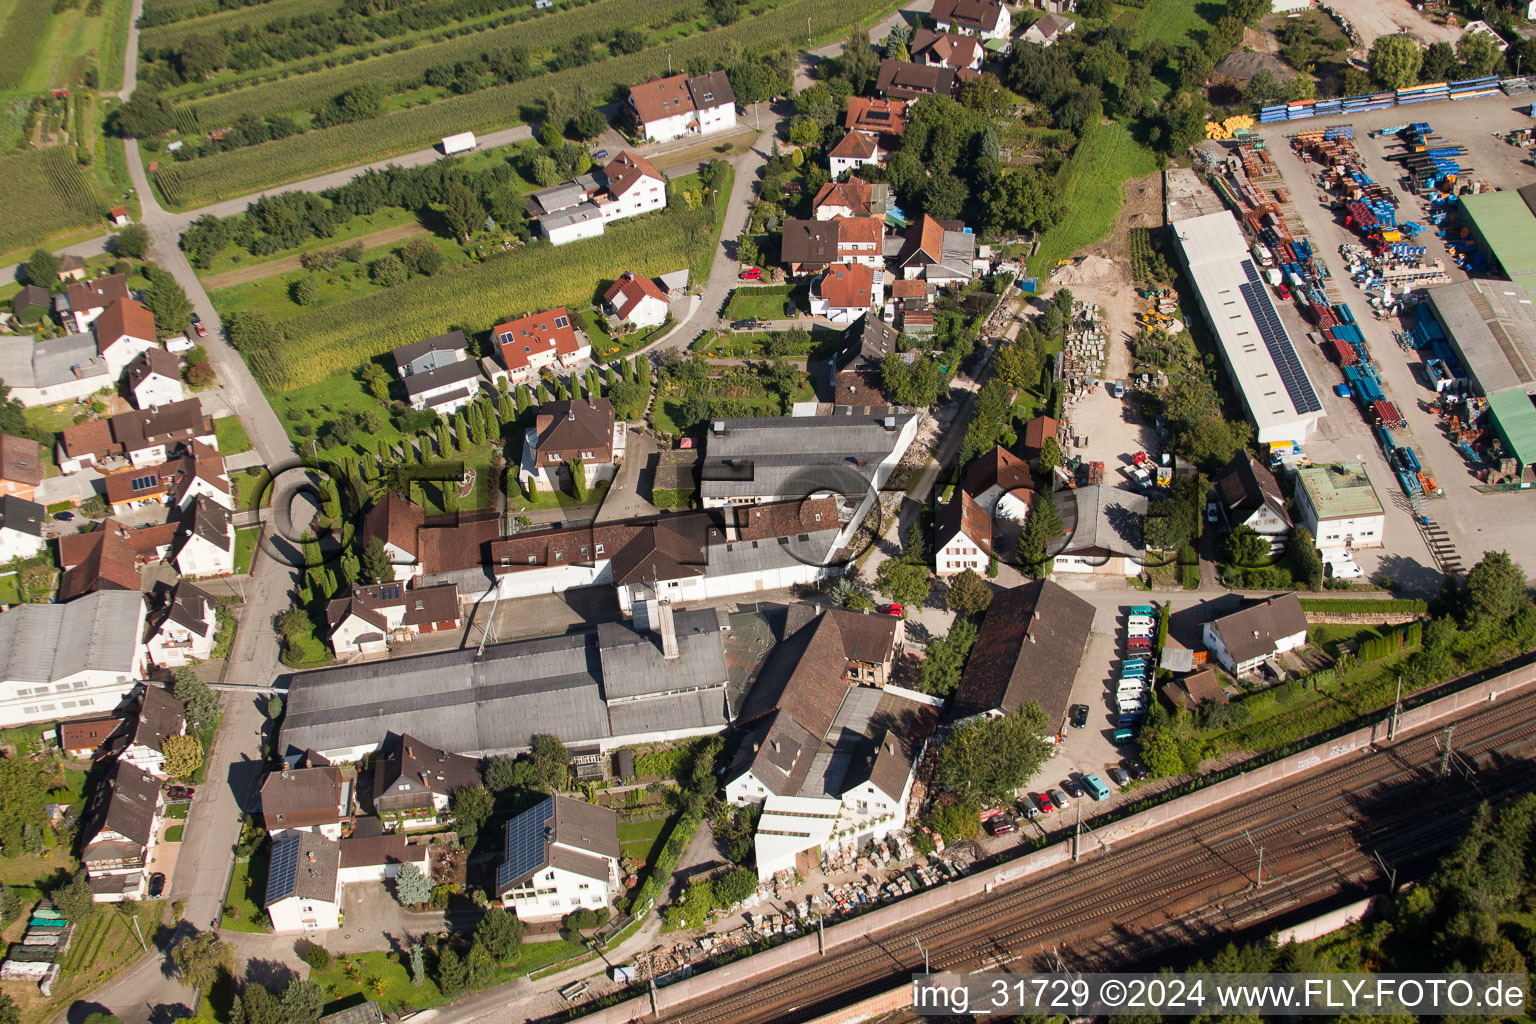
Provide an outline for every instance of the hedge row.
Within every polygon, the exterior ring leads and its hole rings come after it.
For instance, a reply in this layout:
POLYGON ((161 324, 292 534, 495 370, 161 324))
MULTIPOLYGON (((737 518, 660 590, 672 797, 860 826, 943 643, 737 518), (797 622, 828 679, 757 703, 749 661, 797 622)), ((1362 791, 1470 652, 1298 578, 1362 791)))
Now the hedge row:
POLYGON ((1341 599, 1301 598, 1301 604, 1304 612, 1347 614, 1383 614, 1422 613, 1427 610, 1427 602, 1416 599, 1341 599))

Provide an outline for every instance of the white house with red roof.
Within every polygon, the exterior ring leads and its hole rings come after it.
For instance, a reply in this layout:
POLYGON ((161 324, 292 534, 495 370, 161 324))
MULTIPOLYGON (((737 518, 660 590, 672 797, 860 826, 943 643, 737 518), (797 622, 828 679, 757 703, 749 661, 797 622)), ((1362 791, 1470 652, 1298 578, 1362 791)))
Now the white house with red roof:
POLYGON ((117 300, 131 298, 126 282, 126 275, 114 274, 94 280, 70 284, 65 290, 65 299, 69 316, 77 333, 85 333, 108 306, 117 300))
POLYGON ((704 75, 691 76, 680 74, 633 86, 627 104, 628 111, 647 141, 666 141, 692 134, 709 134, 734 128, 736 123, 735 99, 726 74, 721 70, 704 75))
POLYGON ((928 17, 935 29, 976 36, 984 40, 1007 39, 1011 34, 1012 23, 1010 10, 1002 0, 936 0, 928 17))
POLYGON ((541 234, 557 245, 601 235, 609 222, 663 209, 666 205, 666 179, 647 159, 627 150, 606 165, 562 184, 533 193, 526 204, 528 214, 541 234))
POLYGON ((573 326, 568 310, 562 306, 548 311, 529 313, 494 327, 493 336, 500 348, 502 360, 512 383, 521 383, 537 377, 542 370, 559 368, 572 369, 591 355, 590 340, 573 326))
POLYGON ((663 290, 650 278, 628 271, 604 292, 603 299, 606 310, 618 320, 640 327, 657 326, 665 322, 669 308, 669 303, 663 290))
POLYGON ((836 178, 849 171, 855 171, 862 166, 880 164, 883 158, 877 136, 856 130, 851 130, 829 151, 829 166, 832 177, 836 178))
POLYGON ((177 356, 159 347, 152 347, 141 352, 128 363, 126 369, 128 387, 137 408, 145 409, 186 400, 186 390, 180 375, 180 362, 177 356))
POLYGON ((94 324, 98 353, 105 360, 109 376, 115 381, 119 378, 136 356, 148 350, 159 348, 153 315, 144 305, 130 298, 114 299, 95 319, 94 324))
POLYGON ((819 278, 812 282, 810 290, 810 309, 813 316, 823 317, 835 323, 851 323, 865 315, 872 306, 884 305, 884 272, 861 264, 846 264, 838 263, 828 267, 819 278))

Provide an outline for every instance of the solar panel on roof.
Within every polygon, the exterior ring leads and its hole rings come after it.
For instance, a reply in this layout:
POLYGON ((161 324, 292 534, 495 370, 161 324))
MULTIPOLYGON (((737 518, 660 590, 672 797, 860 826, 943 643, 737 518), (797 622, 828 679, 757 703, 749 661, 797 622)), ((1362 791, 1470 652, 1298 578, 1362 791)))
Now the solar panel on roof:
POLYGON ((503 861, 498 870, 498 887, 506 887, 515 879, 533 870, 543 863, 545 855, 544 825, 553 817, 553 798, 547 798, 538 805, 508 822, 503 861))
POLYGON ((270 860, 266 897, 266 903, 270 904, 291 895, 295 890, 296 872, 299 860, 300 834, 294 833, 280 839, 274 843, 270 860))
MULTIPOLYGON (((1252 315, 1295 409, 1302 413, 1321 411, 1321 404, 1302 367, 1294 348, 1262 284, 1252 282, 1239 285, 1239 289, 1252 315)), ((1243 262, 1245 272, 1255 277, 1250 260, 1243 262)))

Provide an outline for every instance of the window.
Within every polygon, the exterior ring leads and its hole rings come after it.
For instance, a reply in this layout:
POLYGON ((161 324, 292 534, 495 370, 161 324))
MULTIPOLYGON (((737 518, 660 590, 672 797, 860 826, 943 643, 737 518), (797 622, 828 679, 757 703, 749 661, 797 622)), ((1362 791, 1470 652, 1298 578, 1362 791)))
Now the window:
POLYGON ((512 342, 514 336, 512 332, 504 332, 499 335, 499 342, 504 345, 509 344, 512 342))
POLYGON ((567 317, 561 316, 556 318, 554 322, 556 328, 563 328, 569 326, 569 321, 567 317))
POLYGON ((604 553, 604 545, 600 543, 597 544, 595 549, 596 553, 600 555, 604 553))
POLYGON ((593 458, 593 451, 581 451, 581 458, 586 459, 593 458))
POLYGON ((528 564, 537 564, 537 559, 536 555, 530 554, 528 557, 528 564))
POLYGON ((554 452, 546 454, 549 462, 556 463, 563 461, 560 453, 554 452))

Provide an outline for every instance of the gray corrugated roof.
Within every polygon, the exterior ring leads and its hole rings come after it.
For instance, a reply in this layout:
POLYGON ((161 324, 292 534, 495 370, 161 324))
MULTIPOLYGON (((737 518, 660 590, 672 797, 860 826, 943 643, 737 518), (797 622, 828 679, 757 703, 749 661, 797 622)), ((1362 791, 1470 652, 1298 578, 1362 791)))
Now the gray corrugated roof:
POLYGON ((89 669, 133 676, 136 660, 142 597, 137 591, 98 591, 62 605, 25 604, 0 616, 0 681, 46 683, 89 669))
POLYGON ((581 204, 587 200, 587 190, 575 182, 566 182, 559 185, 534 192, 530 197, 530 202, 536 205, 541 217, 581 204))
MULTIPOLYGON (((1141 533, 1141 523, 1148 511, 1148 499, 1140 494, 1108 485, 1097 485, 1076 489, 1075 494, 1075 522, 1071 517, 1072 509, 1062 508, 1063 520, 1071 530, 1064 547, 1052 554, 1104 551, 1117 555, 1141 557, 1144 549, 1141 533)), ((1058 504, 1065 505, 1062 496, 1058 496, 1058 504)))
POLYGON ((890 456, 908 422, 918 414, 891 408, 851 410, 828 417, 762 417, 718 420, 723 430, 710 429, 700 470, 701 493, 706 497, 807 494, 823 488, 861 499, 880 462, 890 456), (892 429, 884 425, 888 416, 895 423, 892 429))
POLYGON ((637 632, 618 623, 599 623, 598 641, 604 693, 609 700, 703 686, 723 688, 728 678, 723 646, 720 642, 718 620, 712 611, 677 611, 673 617, 679 652, 678 658, 670 661, 663 657, 658 636, 654 634, 637 632))
POLYGON ((577 205, 538 217, 538 222, 546 232, 577 223, 602 219, 601 210, 594 202, 583 202, 577 205))
POLYGON ((1434 312, 1465 362, 1472 378, 1486 396, 1515 387, 1536 388, 1536 308, 1517 286, 1506 281, 1464 281, 1431 289, 1428 293, 1434 312))
POLYGON ((95 338, 90 334, 74 334, 44 341, 35 341, 31 338, 8 339, 6 344, 0 347, 0 378, 14 388, 47 387, 86 377, 105 376, 108 372, 105 361, 97 354, 95 338))
POLYGON ((612 704, 608 710, 614 736, 621 736, 704 728, 723 729, 729 722, 724 688, 612 704))

